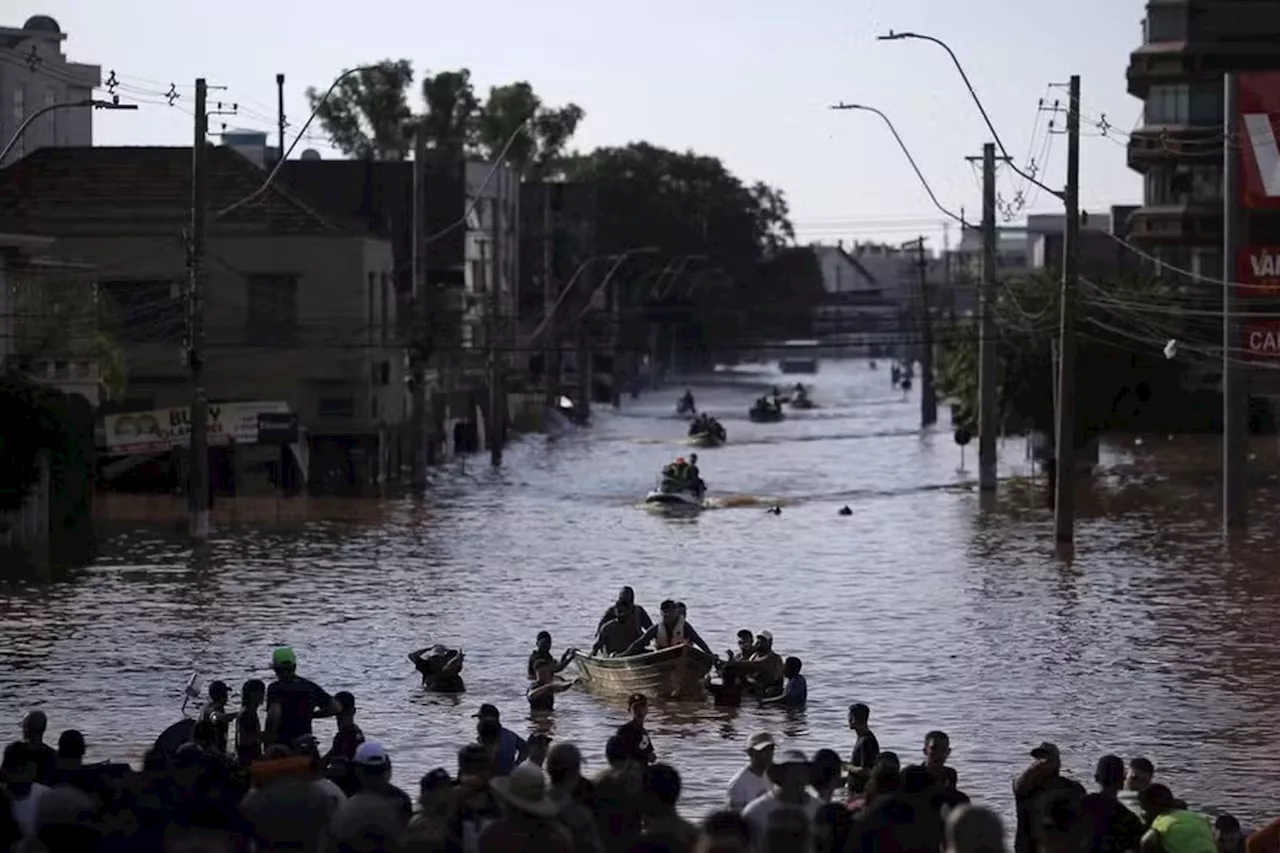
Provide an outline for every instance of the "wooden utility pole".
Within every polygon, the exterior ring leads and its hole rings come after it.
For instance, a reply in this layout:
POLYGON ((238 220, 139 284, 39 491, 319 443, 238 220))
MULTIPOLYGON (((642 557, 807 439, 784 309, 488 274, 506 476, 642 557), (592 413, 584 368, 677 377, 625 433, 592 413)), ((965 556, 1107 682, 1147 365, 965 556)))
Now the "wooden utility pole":
POLYGON ((204 263, 206 248, 207 188, 207 81, 199 77, 195 82, 195 111, 192 162, 192 184, 190 234, 188 265, 188 357, 192 392, 187 493, 191 536, 198 542, 209 538, 210 489, 208 439, 208 405, 204 371, 204 263))
POLYGON ((1058 544, 1071 545, 1074 539, 1076 474, 1076 303, 1080 238, 1079 181, 1080 79, 1078 75, 1070 77, 1066 132, 1068 146, 1066 184, 1064 193, 1065 211, 1059 350, 1058 388, 1056 414, 1056 481, 1054 485, 1055 537, 1058 544))
POLYGON ((937 405, 934 370, 934 342, 932 310, 928 280, 928 264, 925 248, 925 238, 922 234, 917 241, 917 262, 921 327, 921 425, 924 429, 937 423, 937 405))
POLYGON ((1240 278, 1238 266, 1246 217, 1240 205, 1240 147, 1230 142, 1240 137, 1236 124, 1239 120, 1239 79, 1233 72, 1224 76, 1224 137, 1229 143, 1224 145, 1223 209, 1224 217, 1223 246, 1223 341, 1222 364, 1223 402, 1223 523, 1225 533, 1243 530, 1247 524, 1247 498, 1246 475, 1249 431, 1248 426, 1249 392, 1246 365, 1237 363, 1233 354, 1241 347, 1242 333, 1240 294, 1236 283, 1240 278))
POLYGON ((418 127, 414 134, 414 150, 412 170, 413 195, 412 202, 412 273, 409 322, 407 328, 411 384, 410 441, 411 488, 421 490, 427 486, 426 429, 426 387, 424 350, 426 329, 425 304, 425 265, 423 255, 424 203, 426 136, 418 127))
POLYGON ((997 348, 995 316, 997 284, 998 236, 996 222, 996 145, 988 142, 983 148, 982 161, 983 166, 982 275, 979 305, 979 410, 978 414, 979 464, 979 490, 992 493, 997 487, 997 434, 999 427, 997 384, 997 348))

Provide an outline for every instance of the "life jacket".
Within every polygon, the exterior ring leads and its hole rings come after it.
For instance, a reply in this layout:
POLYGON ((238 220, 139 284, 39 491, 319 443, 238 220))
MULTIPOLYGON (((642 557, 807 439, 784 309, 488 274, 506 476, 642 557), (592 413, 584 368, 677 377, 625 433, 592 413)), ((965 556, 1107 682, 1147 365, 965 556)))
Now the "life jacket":
POLYGON ((669 632, 664 621, 659 621, 656 629, 655 644, 657 650, 685 644, 684 626, 685 622, 683 618, 679 618, 674 626, 669 632))

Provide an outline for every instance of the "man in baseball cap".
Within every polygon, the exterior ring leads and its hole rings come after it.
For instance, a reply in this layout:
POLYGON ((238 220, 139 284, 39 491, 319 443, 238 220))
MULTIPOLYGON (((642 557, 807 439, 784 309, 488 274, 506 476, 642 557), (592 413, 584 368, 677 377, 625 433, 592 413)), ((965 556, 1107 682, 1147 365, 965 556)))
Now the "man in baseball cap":
POLYGON ((336 716, 342 709, 329 694, 314 683, 297 675, 297 658, 293 648, 282 646, 274 649, 272 655, 272 667, 277 679, 269 685, 266 697, 267 715, 265 735, 267 744, 282 744, 290 747, 313 735, 312 724, 313 719, 336 716))
POLYGON ((802 750, 787 750, 777 757, 767 773, 773 786, 770 792, 754 800, 743 810, 743 818, 752 828, 759 838, 764 838, 769 829, 770 819, 775 813, 786 811, 799 812, 811 823, 821 803, 807 791, 811 778, 811 762, 802 750))
POLYGON ((495 765, 495 769, 498 775, 506 775, 521 761, 527 756, 528 746, 526 741, 513 732, 501 726, 500 713, 497 706, 485 702, 472 717, 481 723, 490 719, 500 727, 495 765))
MULTIPOLYGON (((1034 762, 1016 778, 1014 785, 1015 801, 1019 816, 1025 815, 1034 816, 1043 814, 1049 803, 1060 797, 1066 797, 1078 806, 1086 793, 1084 787, 1077 782, 1061 775, 1061 757, 1059 747, 1048 741, 1038 744, 1029 752, 1034 762)), ((1018 819, 1014 844, 1017 853, 1038 853, 1041 828, 1035 824, 1036 818, 1029 819, 1018 819)))
POLYGON ((775 740, 771 734, 762 732, 751 735, 747 742, 746 749, 748 757, 748 764, 740 769, 731 780, 728 789, 728 808, 739 813, 753 801, 771 790, 767 775, 775 754, 775 740))

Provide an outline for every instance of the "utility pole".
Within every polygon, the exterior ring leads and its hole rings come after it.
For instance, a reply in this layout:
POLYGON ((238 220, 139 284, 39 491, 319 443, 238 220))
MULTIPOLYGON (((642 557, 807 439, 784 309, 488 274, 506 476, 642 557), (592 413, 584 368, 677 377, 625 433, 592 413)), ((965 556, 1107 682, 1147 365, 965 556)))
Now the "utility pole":
MULTIPOLYGON (((1242 334, 1240 293, 1235 283, 1240 277, 1237 265, 1244 233, 1245 217, 1239 199, 1240 153, 1236 144, 1224 144, 1223 213, 1224 215, 1223 250, 1223 341, 1222 364, 1223 400, 1223 519, 1224 533, 1242 530, 1247 526, 1247 498, 1246 475, 1249 431, 1248 426, 1249 390, 1245 364, 1236 364, 1232 354, 1241 346, 1242 334)), ((1229 72, 1224 77, 1224 136, 1228 143, 1240 137, 1236 125, 1239 114, 1239 83, 1236 75, 1229 72)))
POLYGON ((199 542, 209 538, 210 488, 208 442, 208 405, 204 371, 204 259, 206 247, 207 186, 207 83, 205 77, 195 80, 195 112, 192 163, 193 168, 188 276, 188 353, 192 395, 187 493, 191 536, 199 542))
POLYGON ((411 486, 415 491, 425 489, 427 483, 426 448, 426 383, 423 350, 425 292, 423 248, 423 210, 425 177, 426 135, 417 127, 414 133, 414 155, 412 167, 413 196, 412 201, 412 276, 410 296, 410 317, 407 326, 411 382, 410 443, 411 486))
POLYGON ((921 371, 921 425, 924 429, 937 423, 937 406, 934 371, 934 342, 932 310, 928 281, 928 264, 925 249, 925 238, 922 234, 917 241, 917 263, 922 336, 921 371))
POLYGON ((503 453, 503 435, 505 423, 502 386, 503 372, 502 356, 499 350, 499 339, 502 326, 502 282, 503 278, 501 242, 504 229, 500 228, 499 220, 502 213, 502 199, 504 183, 500 178, 494 197, 490 200, 491 216, 492 267, 486 264, 486 243, 481 243, 481 266, 486 270, 489 285, 487 346, 488 358, 488 392, 489 399, 488 440, 492 466, 501 466, 503 453))
POLYGON ((285 75, 279 72, 276 76, 278 108, 278 142, 279 148, 278 161, 284 160, 286 152, 285 134, 286 122, 284 103, 284 93, 285 75))
POLYGON ((997 388, 997 349, 995 315, 997 275, 996 178, 996 145, 988 142, 983 148, 982 161, 983 166, 982 271, 979 305, 979 410, 978 414, 979 462, 979 490, 985 492, 994 492, 997 487, 997 450, 996 439, 999 422, 997 388))
POLYGON ((1055 539, 1061 545, 1071 545, 1074 539, 1076 475, 1076 330, 1076 300, 1080 241, 1079 176, 1080 94, 1080 77, 1074 74, 1070 79, 1067 118, 1067 174, 1064 194, 1065 214, 1059 343, 1058 402, 1056 413, 1056 475, 1054 502, 1055 539))

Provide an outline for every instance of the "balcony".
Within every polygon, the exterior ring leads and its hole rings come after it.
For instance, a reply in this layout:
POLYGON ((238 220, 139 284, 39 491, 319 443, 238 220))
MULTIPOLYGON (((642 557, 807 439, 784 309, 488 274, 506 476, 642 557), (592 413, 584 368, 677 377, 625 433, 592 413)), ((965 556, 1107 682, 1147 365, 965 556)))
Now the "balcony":
POLYGON ((1221 152, 1215 143, 1214 137, 1221 134, 1218 127, 1185 125, 1147 125, 1136 128, 1131 132, 1127 146, 1127 163, 1130 169, 1144 174, 1153 167, 1174 163, 1221 164, 1221 152))
POLYGON ((1211 205, 1153 205, 1140 208, 1131 216, 1129 239, 1135 243, 1150 245, 1162 244, 1188 246, 1219 246, 1222 239, 1222 209, 1211 205))

